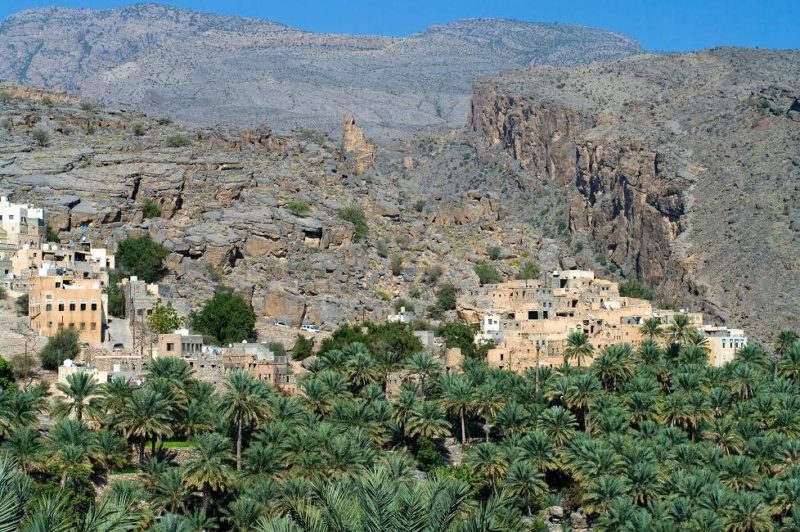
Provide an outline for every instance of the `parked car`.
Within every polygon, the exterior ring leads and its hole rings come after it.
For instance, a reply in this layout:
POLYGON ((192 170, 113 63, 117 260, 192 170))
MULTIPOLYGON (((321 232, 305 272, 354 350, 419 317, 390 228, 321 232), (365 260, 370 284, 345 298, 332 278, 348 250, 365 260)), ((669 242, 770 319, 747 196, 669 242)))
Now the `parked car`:
POLYGON ((124 347, 124 344, 122 343, 114 343, 112 347, 112 351, 116 352, 120 352, 123 351, 124 347))
POLYGON ((315 333, 319 331, 319 329, 316 325, 312 324, 304 324, 301 326, 301 330, 311 333, 315 333))
POLYGON ((288 324, 285 321, 281 320, 276 320, 274 323, 275 326, 281 327, 288 328, 288 324))

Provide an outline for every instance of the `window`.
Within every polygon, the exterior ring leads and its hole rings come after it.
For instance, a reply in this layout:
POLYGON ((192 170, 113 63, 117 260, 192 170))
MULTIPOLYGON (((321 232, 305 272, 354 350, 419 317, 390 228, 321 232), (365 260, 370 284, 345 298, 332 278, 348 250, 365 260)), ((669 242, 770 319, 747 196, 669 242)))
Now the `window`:
POLYGON ((58 304, 58 311, 63 312, 65 307, 64 308, 64 303, 63 301, 59 301, 58 304))
POLYGON ((51 312, 52 310, 52 304, 49 300, 46 304, 46 312, 51 312))
POLYGON ((85 302, 81 302, 80 305, 80 309, 81 311, 85 311, 87 308, 87 304, 85 302))
POLYGON ((72 300, 69 304, 69 310, 71 311, 75 311, 76 309, 76 303, 73 301, 72 300))
POLYGON ((97 309, 97 303, 96 301, 92 301, 91 305, 91 309, 92 311, 96 311, 97 309))
POLYGON ((60 288, 61 286, 61 282, 57 281, 55 284, 55 288, 60 288))
POLYGON ((95 331, 96 329, 96 325, 98 325, 94 322, 91 322, 90 325, 90 329, 91 331, 95 331))
POLYGON ((166 345, 168 353, 169 352, 173 352, 174 350, 175 344, 173 343, 167 343, 166 345))
POLYGON ((53 323, 52 321, 48 321, 47 324, 47 328, 50 329, 53 327, 53 323))
POLYGON ((85 331, 86 329, 86 324, 85 322, 81 322, 79 325, 79 330, 81 331, 85 331))
POLYGON ((73 323, 69 323, 69 329, 73 329, 75 328, 75 324, 73 323))

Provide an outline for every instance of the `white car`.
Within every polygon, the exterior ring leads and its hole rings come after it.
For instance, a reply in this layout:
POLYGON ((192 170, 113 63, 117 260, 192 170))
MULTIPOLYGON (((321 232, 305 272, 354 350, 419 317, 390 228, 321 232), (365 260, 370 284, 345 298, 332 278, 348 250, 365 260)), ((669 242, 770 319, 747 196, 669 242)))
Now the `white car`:
POLYGON ((275 326, 281 327, 288 328, 288 324, 285 321, 281 320, 276 320, 274 323, 275 326))
POLYGON ((320 330, 319 329, 316 325, 312 324, 304 324, 301 326, 301 330, 311 333, 316 333, 320 330))

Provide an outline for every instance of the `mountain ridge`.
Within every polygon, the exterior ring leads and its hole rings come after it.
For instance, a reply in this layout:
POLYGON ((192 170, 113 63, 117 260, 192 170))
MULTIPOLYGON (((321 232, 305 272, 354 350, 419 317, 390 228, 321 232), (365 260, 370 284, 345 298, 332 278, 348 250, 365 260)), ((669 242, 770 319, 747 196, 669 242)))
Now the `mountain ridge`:
POLYGON ((530 23, 503 19, 469 19, 431 26, 424 31, 401 37, 315 33, 260 19, 232 17, 173 8, 150 3, 105 10, 46 8, 22 11, 7 18, 0 26, 0 81, 72 92, 86 99, 172 117, 192 125, 266 126, 280 132, 308 128, 331 132, 336 130, 343 110, 357 115, 369 134, 381 138, 400 136, 419 129, 461 127, 465 123, 472 80, 478 75, 495 74, 504 70, 543 64, 567 65, 623 57, 643 51, 636 41, 618 34, 574 25, 530 23))

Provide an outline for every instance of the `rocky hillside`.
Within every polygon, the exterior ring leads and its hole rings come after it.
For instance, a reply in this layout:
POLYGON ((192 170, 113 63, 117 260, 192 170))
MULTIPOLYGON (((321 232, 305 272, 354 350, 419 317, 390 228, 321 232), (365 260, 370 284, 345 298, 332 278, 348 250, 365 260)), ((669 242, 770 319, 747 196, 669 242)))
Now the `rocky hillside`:
POLYGON ((555 181, 569 196, 569 226, 574 233, 587 236, 599 250, 597 261, 616 264, 625 274, 660 288, 663 296, 682 293, 703 300, 710 311, 732 323, 742 325, 763 338, 782 328, 800 326, 800 52, 717 49, 704 52, 665 56, 639 56, 625 60, 567 69, 540 67, 476 81, 469 123, 490 155, 499 154, 509 167, 520 168, 534 178, 526 186, 555 181))
POLYGON ((641 52, 639 45, 627 37, 594 29, 567 25, 526 23, 503 20, 467 20, 430 28, 422 33, 402 38, 372 37, 308 33, 266 21, 212 15, 151 4, 144 4, 102 11, 82 9, 48 8, 24 11, 10 17, 0 27, 0 80, 71 92, 95 101, 137 109, 197 125, 226 124, 231 126, 268 127, 285 133, 293 128, 311 128, 332 132, 337 128, 342 111, 353 112, 372 136, 385 137, 428 126, 462 126, 467 113, 471 83, 476 76, 540 64, 567 65, 618 58, 641 52))
POLYGON ((402 296, 420 312, 434 301, 437 284, 448 280, 461 287, 478 283, 472 265, 489 259, 489 248, 498 247, 495 266, 510 278, 525 259, 537 258, 545 269, 575 262, 561 232, 544 233, 506 210, 505 194, 515 190, 512 184, 498 186, 495 192, 456 187, 427 190, 414 184, 423 175, 447 181, 451 174, 439 174, 438 161, 457 159, 465 162, 458 169, 460 182, 513 183, 500 166, 482 164, 470 147, 454 137, 424 150, 414 143, 405 152, 379 153, 378 167, 356 176, 339 151, 339 139, 316 134, 278 136, 259 130, 185 129, 132 112, 109 112, 65 95, 0 85, 0 192, 48 207, 51 224, 64 242, 80 237, 84 225, 94 242, 111 246, 127 236, 148 233, 170 251, 164 281, 196 308, 211 294, 216 284, 225 283, 246 296, 258 313, 263 331, 278 317, 298 324, 305 317, 330 330, 342 321, 385 318, 402 296), (367 234, 359 239, 354 224, 341 218, 341 210, 354 205, 365 213, 367 234), (146 220, 144 207, 154 201, 162 214, 146 220), (436 280, 433 266, 441 267, 442 277, 436 280))

